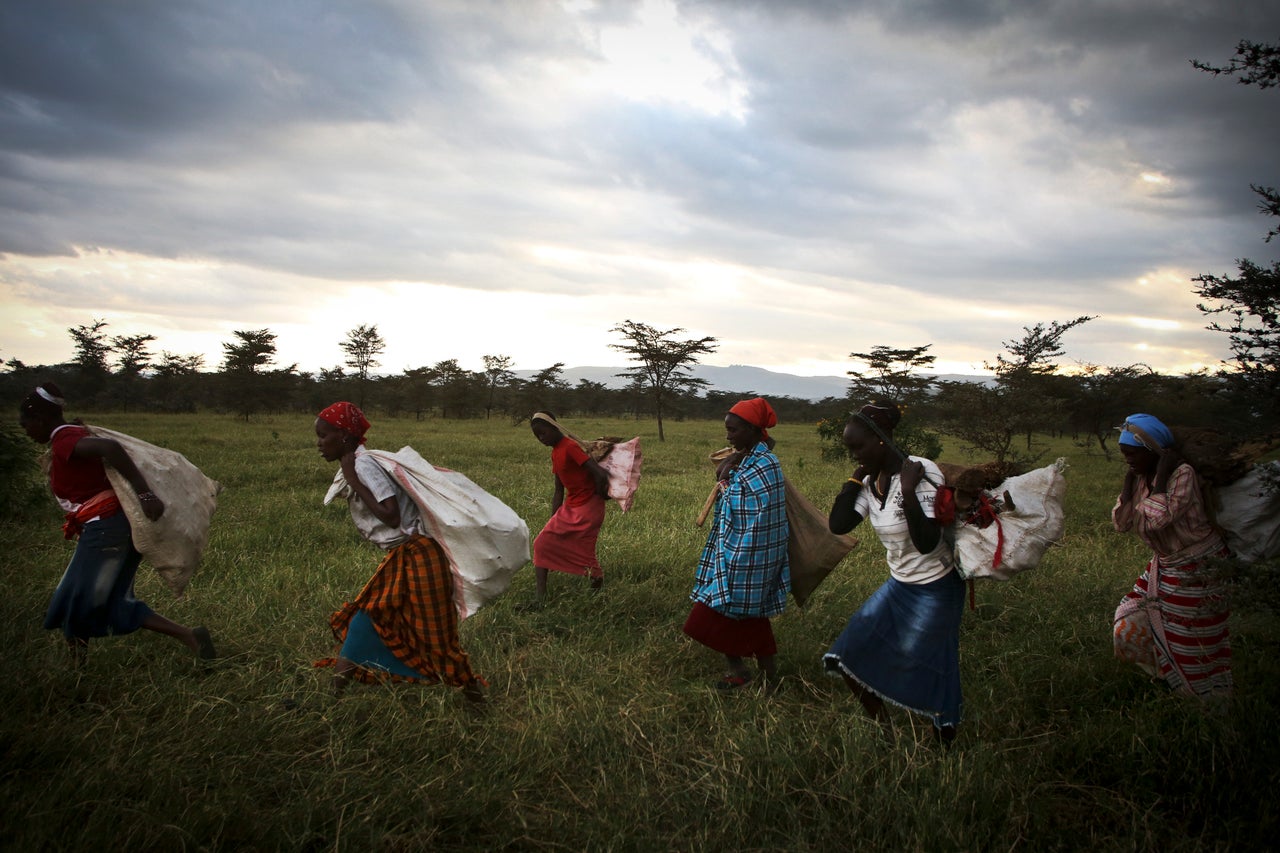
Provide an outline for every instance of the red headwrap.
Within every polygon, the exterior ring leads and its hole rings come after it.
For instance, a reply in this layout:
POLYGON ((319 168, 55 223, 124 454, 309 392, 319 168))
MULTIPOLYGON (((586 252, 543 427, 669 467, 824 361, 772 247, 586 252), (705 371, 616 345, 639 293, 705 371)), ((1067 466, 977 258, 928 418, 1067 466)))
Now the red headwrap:
POLYGON ((365 434, 371 425, 361 410, 350 402, 341 401, 333 404, 326 408, 318 414, 318 418, 337 428, 345 431, 358 438, 361 444, 365 443, 365 434))
POLYGON ((768 438, 768 428, 775 426, 777 422, 776 414, 768 402, 762 396, 748 400, 740 401, 730 408, 730 413, 739 417, 748 423, 761 429, 764 438, 768 438))

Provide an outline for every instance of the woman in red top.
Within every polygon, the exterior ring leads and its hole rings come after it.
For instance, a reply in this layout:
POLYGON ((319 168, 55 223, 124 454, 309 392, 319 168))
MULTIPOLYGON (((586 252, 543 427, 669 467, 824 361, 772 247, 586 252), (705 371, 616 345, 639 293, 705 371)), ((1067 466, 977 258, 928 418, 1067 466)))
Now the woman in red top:
POLYGON ((531 418, 531 429, 540 443, 552 448, 552 465, 555 484, 552 505, 552 516, 533 544, 537 599, 545 598, 548 569, 582 576, 590 574, 592 590, 602 588, 603 574, 596 553, 597 537, 604 520, 609 476, 595 460, 591 459, 575 439, 567 435, 551 413, 537 412, 531 418))
POLYGON ((190 628, 168 620, 134 597, 133 581, 142 556, 133 545, 129 522, 107 477, 104 462, 123 475, 137 493, 143 511, 150 520, 160 519, 166 509, 164 503, 151 489, 123 447, 115 439, 92 436, 84 425, 64 421, 62 392, 52 383, 44 383, 20 403, 19 424, 32 440, 50 446, 50 484, 55 497, 66 512, 65 537, 78 539, 76 549, 55 591, 44 621, 45 629, 61 629, 78 661, 84 660, 90 638, 132 633, 141 627, 177 638, 204 660, 217 656, 208 629, 201 627, 190 628))

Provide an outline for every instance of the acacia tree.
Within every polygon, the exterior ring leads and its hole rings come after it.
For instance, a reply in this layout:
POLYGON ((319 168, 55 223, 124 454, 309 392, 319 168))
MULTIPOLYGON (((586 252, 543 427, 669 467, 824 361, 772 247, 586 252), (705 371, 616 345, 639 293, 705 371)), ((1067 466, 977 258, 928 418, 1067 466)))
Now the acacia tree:
POLYGON ((612 395, 607 386, 603 383, 581 378, 574 388, 574 397, 578 411, 594 415, 598 414, 605 410, 612 395))
MULTIPOLYGON (((846 459, 848 454, 843 442, 843 431, 851 409, 855 410, 870 399, 889 398, 899 404, 905 411, 926 400, 935 384, 934 378, 918 372, 936 362, 936 357, 928 354, 931 344, 909 348, 897 348, 881 345, 874 346, 869 352, 851 352, 849 357, 867 364, 867 371, 848 371, 850 385, 840 410, 820 419, 817 424, 818 435, 824 440, 823 457, 834 460, 846 459)), ((906 452, 936 459, 942 448, 941 437, 936 433, 922 427, 911 419, 905 419, 895 430, 895 442, 906 452)))
POLYGON ((431 410, 435 397, 435 389, 433 383, 433 368, 425 366, 406 369, 401 382, 407 407, 414 412, 417 420, 422 420, 431 410))
POLYGON ((204 356, 200 354, 178 354, 162 350, 160 362, 155 367, 156 376, 180 376, 193 375, 201 370, 204 365, 204 356))
POLYGON ((1066 332, 1096 318, 1086 314, 1066 322, 1037 323, 1030 327, 1023 327, 1024 335, 1020 340, 1002 342, 1010 357, 998 353, 995 365, 985 363, 986 368, 995 372, 997 385, 1003 392, 1003 414, 1014 430, 1025 435, 1026 450, 1031 450, 1033 432, 1056 422, 1062 411, 1064 395, 1055 388, 1056 360, 1066 354, 1061 341, 1066 332))
POLYGON ((516 386, 519 390, 519 410, 512 415, 513 423, 518 423, 527 418, 536 410, 549 410, 563 415, 561 404, 564 392, 570 386, 563 380, 564 362, 558 362, 537 372, 532 377, 523 381, 516 380, 516 386))
POLYGON ((223 342, 224 356, 223 371, 229 373, 256 373, 273 362, 276 353, 275 334, 264 328, 259 330, 237 330, 232 333, 239 342, 223 342))
POLYGON ((154 375, 150 383, 152 403, 165 411, 174 412, 182 411, 187 412, 196 411, 196 377, 204 365, 204 356, 200 354, 178 354, 163 350, 154 368, 154 375))
POLYGON ((111 340, 111 348, 117 355, 118 372, 123 376, 137 377, 151 365, 152 356, 148 349, 148 345, 156 340, 156 336, 149 334, 125 336, 113 336, 111 340))
POLYGON ((690 370, 698 361, 698 356, 713 353, 719 345, 714 337, 681 340, 673 337, 684 332, 681 327, 661 331, 646 324, 627 320, 612 329, 626 339, 626 343, 609 345, 612 348, 625 353, 638 365, 616 375, 633 381, 652 403, 657 419, 659 441, 664 441, 663 418, 664 408, 671 398, 681 393, 691 393, 708 385, 707 381, 692 376, 690 370))
MULTIPOLYGON (((1238 259, 1238 276, 1232 277, 1205 274, 1194 278, 1196 294, 1210 302, 1197 305, 1204 314, 1229 318, 1221 322, 1213 320, 1207 328, 1229 335, 1235 370, 1227 376, 1246 409, 1253 426, 1273 426, 1280 415, 1280 262, 1273 262, 1269 267, 1246 259, 1238 259)), ((1240 84, 1254 85, 1263 90, 1280 85, 1280 45, 1243 41, 1237 45, 1236 56, 1225 66, 1217 67, 1193 60, 1194 67, 1207 72, 1234 76, 1240 84)), ((1260 197, 1259 209, 1265 216, 1280 217, 1280 193, 1273 187, 1251 185, 1251 189, 1260 197)), ((1263 242, 1270 242, 1280 231, 1279 225, 1268 230, 1263 242)))
MULTIPOLYGON (((341 365, 337 365, 331 368, 320 368, 315 375, 312 404, 325 407, 331 401, 346 398, 345 388, 347 377, 341 365)), ((359 404, 363 407, 362 399, 359 404)))
POLYGON ((465 416, 475 403, 474 391, 479 384, 478 375, 462 368, 454 358, 438 362, 430 368, 428 374, 430 381, 439 391, 438 399, 442 418, 448 418, 451 412, 454 416, 465 416))
POLYGON ((1246 85, 1256 85, 1262 90, 1280 85, 1280 44, 1271 44, 1246 40, 1240 40, 1237 45, 1234 57, 1224 66, 1214 66, 1198 60, 1190 60, 1194 68, 1216 75, 1224 74, 1237 78, 1238 83, 1246 85))
POLYGON ((963 448, 970 452, 989 454, 998 466, 1021 469, 1031 461, 1013 449, 1013 440, 1019 430, 1007 413, 1008 392, 998 386, 990 386, 976 382, 956 381, 943 381, 938 383, 938 392, 933 403, 945 431, 959 439, 963 448))
POLYGON ((1113 457, 1107 440, 1117 435, 1117 427, 1128 412, 1137 408, 1145 390, 1156 381, 1155 372, 1146 364, 1136 364, 1124 367, 1103 367, 1093 364, 1084 364, 1073 386, 1073 393, 1070 402, 1070 423, 1088 434, 1087 444, 1095 441, 1108 462, 1113 457))
POLYGON ((936 356, 926 354, 932 344, 902 349, 879 345, 875 346, 867 353, 851 352, 848 357, 867 364, 867 371, 847 371, 851 378, 848 392, 849 400, 856 404, 875 397, 888 397, 903 405, 912 405, 927 396, 934 383, 934 379, 918 372, 936 362, 936 356))
POLYGON ((152 357, 147 345, 156 340, 155 336, 150 334, 113 336, 111 340, 113 350, 117 356, 118 375, 117 384, 119 397, 123 398, 125 409, 128 409, 138 390, 141 373, 150 366, 152 357))
POLYGON ((484 367, 483 374, 485 378, 487 394, 486 393, 485 416, 488 420, 495 405, 499 390, 508 388, 516 377, 512 369, 514 363, 512 357, 504 355, 484 355, 483 359, 484 367))
MULTIPOLYGON (((224 358, 223 371, 227 404, 247 420, 251 414, 264 408, 269 402, 273 384, 261 370, 273 363, 276 351, 275 334, 264 328, 259 330, 237 330, 232 332, 239 342, 223 342, 224 358)), ((290 373, 295 369, 291 367, 281 372, 290 373)))
POLYGON ((358 406, 364 407, 365 391, 370 371, 381 363, 376 359, 385 349, 385 342, 378 332, 376 324, 371 326, 362 324, 348 332, 347 338, 339 344, 346 355, 344 364, 353 370, 357 385, 358 406))
POLYGON ((108 373, 107 359, 113 350, 103 329, 109 324, 104 320, 95 318, 89 326, 83 325, 68 328, 68 332, 73 340, 75 352, 73 360, 78 366, 82 376, 100 380, 108 373))
POLYGON ((968 450, 990 454, 999 465, 1009 470, 1024 470, 1040 456, 1031 452, 1031 433, 1049 423, 1061 412, 1067 392, 1057 387, 1054 360, 1062 356, 1061 338, 1068 330, 1094 318, 1083 316, 1065 323, 1053 322, 1025 328, 1022 340, 1002 342, 1010 356, 998 355, 995 365, 987 364, 996 374, 995 385, 966 382, 942 382, 933 404, 947 433, 957 437, 968 450), (1026 452, 1016 452, 1012 445, 1013 438, 1020 434, 1026 435, 1026 452))
MULTIPOLYGON (((1194 279, 1196 294, 1219 304, 1198 306, 1204 314, 1230 316, 1229 323, 1211 322, 1208 328, 1228 334, 1236 370, 1227 375, 1245 409, 1252 429, 1274 428, 1280 409, 1280 261, 1268 267, 1240 258, 1237 278, 1202 275, 1194 279)), ((1237 82, 1264 90, 1280 85, 1280 45, 1241 40, 1238 44, 1235 57, 1225 67, 1215 67, 1193 60, 1192 64, 1201 71, 1237 77, 1237 82)), ((1236 592, 1232 599, 1266 609, 1267 603, 1280 601, 1279 560, 1272 559, 1251 567, 1237 563, 1236 592)), ((1252 189, 1260 198, 1259 208, 1264 215, 1280 218, 1280 195, 1275 188, 1250 184, 1252 189)), ((1280 479, 1273 475, 1264 480, 1272 494, 1280 490, 1280 479)), ((1268 242, 1280 232, 1280 226, 1269 228, 1263 242, 1268 242)))

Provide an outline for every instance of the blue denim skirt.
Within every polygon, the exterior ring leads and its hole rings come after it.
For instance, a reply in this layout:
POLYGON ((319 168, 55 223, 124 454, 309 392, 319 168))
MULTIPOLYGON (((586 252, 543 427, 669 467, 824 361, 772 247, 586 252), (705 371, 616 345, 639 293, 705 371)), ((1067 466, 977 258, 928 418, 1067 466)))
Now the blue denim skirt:
POLYGON ((49 630, 60 629, 68 639, 85 639, 135 632, 152 612, 148 606, 134 597, 133 584, 141 555, 133 546, 129 522, 122 511, 106 518, 88 523, 81 530, 75 551, 53 595, 44 620, 44 627, 49 630))
POLYGON ((959 631, 964 602, 964 580, 954 571, 928 584, 907 584, 891 578, 877 590, 850 619, 841 635, 822 659, 829 673, 846 675, 886 701, 931 719, 935 726, 955 726, 962 720, 962 700, 959 667, 959 631))

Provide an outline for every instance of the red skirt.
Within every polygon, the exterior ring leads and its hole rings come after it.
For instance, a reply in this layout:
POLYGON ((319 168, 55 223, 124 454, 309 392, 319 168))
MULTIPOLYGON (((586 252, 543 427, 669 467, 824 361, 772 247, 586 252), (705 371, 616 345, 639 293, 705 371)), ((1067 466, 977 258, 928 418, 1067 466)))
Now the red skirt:
POLYGON ((537 568, 602 578, 602 572, 596 553, 597 538, 605 517, 606 501, 596 496, 585 504, 574 506, 564 503, 556 511, 533 543, 533 562, 537 568))
POLYGON ((768 657, 777 654, 777 647, 770 620, 766 617, 735 619, 719 613, 701 602, 695 602, 683 627, 684 634, 717 652, 734 657, 768 657))

